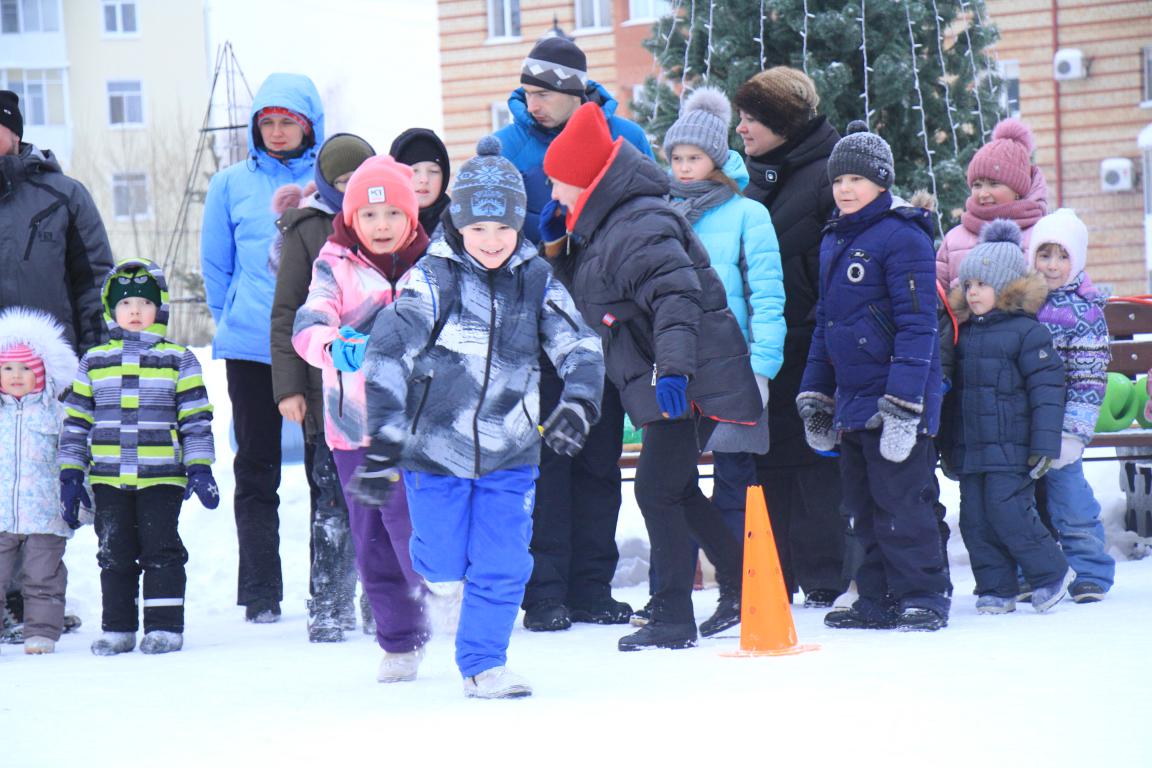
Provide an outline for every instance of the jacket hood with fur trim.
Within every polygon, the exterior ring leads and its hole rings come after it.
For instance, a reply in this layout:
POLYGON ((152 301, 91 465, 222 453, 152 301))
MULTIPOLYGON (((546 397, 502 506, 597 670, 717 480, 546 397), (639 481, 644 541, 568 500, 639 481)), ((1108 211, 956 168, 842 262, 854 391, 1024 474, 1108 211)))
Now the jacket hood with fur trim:
MULTIPOLYGON (((1012 314, 1022 313, 1035 316, 1046 301, 1049 290, 1043 276, 1036 272, 1032 272, 1007 284, 997 298, 995 309, 1012 314)), ((962 285, 956 285, 949 294, 949 301, 958 322, 962 324, 971 318, 971 310, 967 303, 965 292, 962 285)))
POLYGON ((24 344, 31 348, 44 363, 46 388, 50 388, 53 395, 60 393, 72 384, 78 368, 78 359, 65 338, 63 327, 53 318, 44 312, 24 307, 12 307, 0 312, 0 351, 16 344, 24 344))

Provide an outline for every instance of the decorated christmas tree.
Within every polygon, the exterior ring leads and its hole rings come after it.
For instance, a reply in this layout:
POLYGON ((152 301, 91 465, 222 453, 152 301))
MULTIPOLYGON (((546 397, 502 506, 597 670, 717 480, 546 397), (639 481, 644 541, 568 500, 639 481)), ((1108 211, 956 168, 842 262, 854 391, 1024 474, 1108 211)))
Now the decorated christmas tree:
MULTIPOLYGON (((923 188, 936 195, 942 227, 950 227, 968 194, 964 171, 973 153, 987 140, 1002 111, 1000 81, 988 48, 997 38, 996 29, 987 23, 983 0, 671 0, 673 14, 657 23, 645 45, 652 53, 660 75, 649 80, 633 112, 649 133, 660 139, 679 113, 679 94, 705 83, 719 87, 730 95, 754 73, 780 64, 804 70, 815 82, 822 101, 818 110, 842 133, 850 120, 861 119, 891 144, 896 162, 897 192, 906 195, 923 188)), ((742 145, 733 132, 731 145, 738 150, 742 145)))

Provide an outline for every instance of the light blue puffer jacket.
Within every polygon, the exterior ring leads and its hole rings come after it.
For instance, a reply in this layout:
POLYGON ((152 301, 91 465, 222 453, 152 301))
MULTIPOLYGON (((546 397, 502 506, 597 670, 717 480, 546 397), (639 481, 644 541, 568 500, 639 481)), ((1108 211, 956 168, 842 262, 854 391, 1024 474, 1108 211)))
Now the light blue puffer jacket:
MULTIPOLYGON (((707 250, 712 266, 723 282, 729 306, 750 346, 752 369, 757 374, 773 379, 782 364, 786 326, 783 315, 785 299, 780 251, 774 227, 768 209, 753 200, 737 195, 706 213, 693 224, 694 231, 707 250)), ((729 150, 729 157, 722 170, 743 189, 750 179, 743 160, 734 150, 729 150)))
POLYGON ((205 203, 201 248, 202 266, 208 305, 216 325, 212 357, 270 363, 270 318, 276 278, 267 268, 269 246, 276 233, 276 215, 271 204, 274 191, 287 184, 303 186, 313 179, 316 154, 324 140, 324 114, 315 84, 305 75, 277 73, 267 77, 254 99, 249 127, 251 148, 246 162, 236 163, 212 177, 205 203), (306 116, 311 121, 316 143, 300 157, 282 163, 257 147, 255 116, 261 109, 271 106, 285 107, 306 116))

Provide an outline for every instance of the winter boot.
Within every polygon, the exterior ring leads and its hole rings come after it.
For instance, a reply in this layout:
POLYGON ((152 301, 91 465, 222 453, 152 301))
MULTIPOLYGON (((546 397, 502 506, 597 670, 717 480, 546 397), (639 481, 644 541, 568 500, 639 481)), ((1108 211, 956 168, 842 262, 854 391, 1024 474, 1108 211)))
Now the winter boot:
POLYGON ((1021 579, 1018 583, 1018 587, 1017 602, 1024 603, 1029 603, 1032 601, 1033 591, 1033 587, 1025 580, 1021 579))
POLYGON ((713 615, 700 624, 699 629, 700 636, 711 637, 739 623, 741 619, 741 592, 737 590, 732 590, 721 588, 717 607, 713 615))
POLYGON ((361 594, 360 601, 360 607, 362 626, 362 630, 365 635, 374 637, 376 634, 376 624, 374 616, 372 612, 371 605, 366 594, 361 594))
POLYGON ((336 609, 336 618, 342 631, 352 631, 356 629, 357 625, 356 606, 354 597, 352 599, 342 602, 336 609))
POLYGON ((82 626, 82 621, 78 616, 67 614, 63 618, 62 633, 67 634, 75 631, 82 626))
POLYGON ((697 643, 697 628, 693 622, 673 623, 651 620, 635 632, 618 640, 618 650, 626 652, 661 648, 674 649, 682 649, 695 647, 697 643))
POLYGON ((824 619, 824 624, 830 628, 863 629, 892 629, 896 627, 898 617, 894 608, 887 605, 880 605, 871 599, 859 598, 850 608, 834 610, 828 613, 824 619))
POLYGON ((464 679, 463 684, 465 696, 470 698, 497 699, 526 697, 532 695, 532 688, 524 678, 510 671, 504 666, 498 666, 483 671, 477 674, 464 679))
POLYGON ((12 623, 5 626, 0 633, 0 643, 5 644, 20 644, 24 642, 23 627, 23 623, 12 623))
POLYGON ((635 610, 629 618, 629 622, 632 626, 639 627, 643 627, 651 620, 652 608, 652 602, 650 598, 646 605, 642 608, 635 610))
POLYGON ((464 580, 441 582, 425 582, 428 592, 425 601, 425 608, 434 632, 447 635, 455 634, 458 625, 463 596, 464 580))
POLYGON ((588 623, 608 625, 628 624, 633 613, 631 606, 627 603, 615 600, 609 596, 590 605, 574 606, 569 610, 571 621, 575 623, 588 623))
POLYGON ((839 595, 836 591, 824 589, 816 589, 806 593, 803 605, 806 608, 816 608, 823 609, 832 607, 839 595))
POLYGON ((1105 589, 1100 585, 1087 581, 1074 583, 1069 591, 1069 593, 1075 603, 1095 603, 1103 600, 1105 593, 1105 589))
POLYGON ((278 601, 263 600, 255 601, 246 606, 245 615, 246 621, 258 624, 267 624, 279 622, 281 615, 281 609, 278 601))
POLYGON ((30 655, 38 655, 54 653, 55 647, 55 641, 47 637, 35 636, 31 636, 24 640, 24 653, 30 655))
POLYGON ((1032 606, 1036 612, 1042 613, 1047 611, 1058 603, 1066 596, 1068 585, 1073 581, 1075 574, 1073 570, 1069 568, 1060 580, 1035 588, 1032 595, 1032 606))
POLYGON ((835 609, 850 609, 859 597, 857 586, 854 580, 849 583, 845 592, 836 597, 831 607, 835 609))
POLYGON ((377 681, 381 683, 391 683, 415 680, 419 666, 425 655, 425 648, 421 647, 412 651, 399 653, 386 652, 379 666, 377 677, 377 681))
POLYGON ((536 632, 559 631, 566 630, 571 627, 572 621, 567 607, 558 601, 552 600, 546 600, 535 604, 525 610, 523 625, 526 629, 536 632))
POLYGON ((928 608, 910 606, 902 610, 897 621, 896 629, 903 632, 914 631, 936 631, 947 626, 947 618, 936 611, 928 608))
POLYGON ((983 595, 978 597, 976 604, 977 613, 982 614, 993 615, 1010 613, 1015 611, 1017 598, 1013 597, 1001 597, 993 595, 983 595))
POLYGON ((183 643, 183 633, 158 630, 154 630, 145 633, 140 644, 140 651, 145 654, 160 654, 181 651, 183 643))
POLYGON ((309 615, 307 627, 309 641, 315 643, 340 642, 344 640, 343 628, 337 615, 328 607, 317 605, 318 601, 313 599, 308 601, 308 607, 309 615))
POLYGON ((110 656, 133 651, 136 645, 136 632, 112 632, 106 631, 91 644, 91 652, 98 656, 110 656))

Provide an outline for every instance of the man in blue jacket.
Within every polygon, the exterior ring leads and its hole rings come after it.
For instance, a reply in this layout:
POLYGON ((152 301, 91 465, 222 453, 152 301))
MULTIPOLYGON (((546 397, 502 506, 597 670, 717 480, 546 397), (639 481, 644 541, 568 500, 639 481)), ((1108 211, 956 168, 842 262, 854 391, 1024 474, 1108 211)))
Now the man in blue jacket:
POLYGON ((234 464, 235 486, 234 510, 239 540, 238 604, 246 606, 246 620, 269 624, 279 619, 283 589, 279 549, 277 492, 280 480, 282 419, 273 395, 270 338, 272 301, 275 290, 275 275, 267 268, 269 247, 276 232, 272 193, 285 184, 305 185, 314 178, 315 157, 324 140, 324 114, 315 84, 303 74, 271 74, 259 88, 252 106, 249 155, 245 162, 234 164, 212 177, 205 203, 201 247, 202 265, 208 305, 216 325, 212 357, 225 360, 237 447, 234 464))
MULTIPOLYGON (((632 607, 612 598, 610 584, 619 557, 614 538, 621 499, 621 479, 618 463, 622 448, 624 413, 617 390, 606 379, 600 420, 591 430, 582 452, 571 459, 543 447, 534 509, 532 548, 535 568, 524 595, 525 627, 536 632, 568 629, 573 621, 607 624, 627 623, 632 607)), ((561 37, 547 37, 537 42, 522 65, 520 85, 507 100, 514 121, 495 134, 501 143, 501 154, 514 164, 523 177, 527 198, 524 238, 538 242, 540 213, 551 200, 551 185, 543 170, 544 155, 577 108, 587 101, 601 106, 613 139, 622 137, 650 158, 654 158, 649 140, 638 124, 615 115, 618 103, 604 87, 588 78, 586 56, 573 42, 561 37)), ((541 358, 541 409, 546 414, 558 404, 563 384, 546 356, 541 358)))

